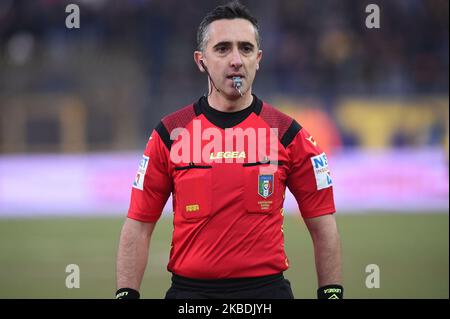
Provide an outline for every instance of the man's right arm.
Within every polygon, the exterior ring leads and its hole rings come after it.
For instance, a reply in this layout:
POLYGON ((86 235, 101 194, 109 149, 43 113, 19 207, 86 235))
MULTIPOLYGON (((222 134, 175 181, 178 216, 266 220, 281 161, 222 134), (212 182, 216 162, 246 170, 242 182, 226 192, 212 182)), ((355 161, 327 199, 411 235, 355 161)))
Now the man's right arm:
POLYGON ((156 223, 141 222, 133 219, 127 218, 122 229, 120 239, 116 267, 117 289, 128 288, 139 291, 146 266, 148 258, 149 246, 152 233, 156 223))
POLYGON ((152 134, 148 141, 132 187, 130 205, 127 216, 128 216, 123 226, 120 239, 117 258, 116 271, 117 289, 116 298, 120 299, 131 298, 139 298, 139 289, 147 263, 149 246, 152 233, 156 223, 160 217, 164 207, 173 189, 173 183, 171 175, 168 169, 170 158, 169 149, 164 143, 157 130, 163 130, 164 128, 161 123, 157 129, 153 130, 152 134))

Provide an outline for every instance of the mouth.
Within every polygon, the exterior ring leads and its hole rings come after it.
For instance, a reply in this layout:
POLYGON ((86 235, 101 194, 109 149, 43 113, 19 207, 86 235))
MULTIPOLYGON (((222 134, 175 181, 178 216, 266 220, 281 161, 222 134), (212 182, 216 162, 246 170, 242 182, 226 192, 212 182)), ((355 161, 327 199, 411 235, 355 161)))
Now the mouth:
POLYGON ((230 79, 232 79, 234 77, 241 77, 239 78, 243 79, 246 77, 241 74, 231 74, 233 75, 229 75, 225 78, 230 79))

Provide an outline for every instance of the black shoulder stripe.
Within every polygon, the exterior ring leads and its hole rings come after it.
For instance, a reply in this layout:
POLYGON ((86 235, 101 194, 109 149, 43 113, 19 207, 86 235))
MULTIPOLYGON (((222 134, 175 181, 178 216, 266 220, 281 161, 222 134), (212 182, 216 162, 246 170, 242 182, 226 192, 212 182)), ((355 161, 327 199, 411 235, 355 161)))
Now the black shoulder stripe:
POLYGON ((170 135, 166 128, 163 124, 162 122, 159 122, 155 129, 159 135, 161 139, 164 143, 168 150, 170 151, 173 141, 170 139, 170 135))
POLYGON ((287 148, 297 134, 302 128, 302 127, 297 121, 293 120, 286 132, 281 139, 281 144, 286 148, 287 148))

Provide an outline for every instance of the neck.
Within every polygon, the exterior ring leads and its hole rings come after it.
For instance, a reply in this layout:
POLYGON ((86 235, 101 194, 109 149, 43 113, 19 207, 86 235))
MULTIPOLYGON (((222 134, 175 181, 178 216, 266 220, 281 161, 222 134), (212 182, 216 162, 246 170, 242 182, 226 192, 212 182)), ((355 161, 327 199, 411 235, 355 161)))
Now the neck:
POLYGON ((236 96, 230 97, 226 96, 220 92, 217 92, 214 88, 212 94, 208 96, 208 102, 211 107, 219 111, 224 112, 234 112, 242 110, 250 106, 253 100, 253 97, 251 93, 251 89, 246 91, 243 96, 236 96))

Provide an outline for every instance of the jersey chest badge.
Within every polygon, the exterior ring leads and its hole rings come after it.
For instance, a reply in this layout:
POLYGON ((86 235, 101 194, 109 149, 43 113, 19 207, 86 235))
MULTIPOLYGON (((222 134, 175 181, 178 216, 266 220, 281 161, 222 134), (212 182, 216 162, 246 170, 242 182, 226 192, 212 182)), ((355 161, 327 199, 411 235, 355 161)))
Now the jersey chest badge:
POLYGON ((274 175, 272 174, 270 175, 259 175, 258 180, 258 194, 264 198, 266 198, 273 194, 274 184, 274 175))

